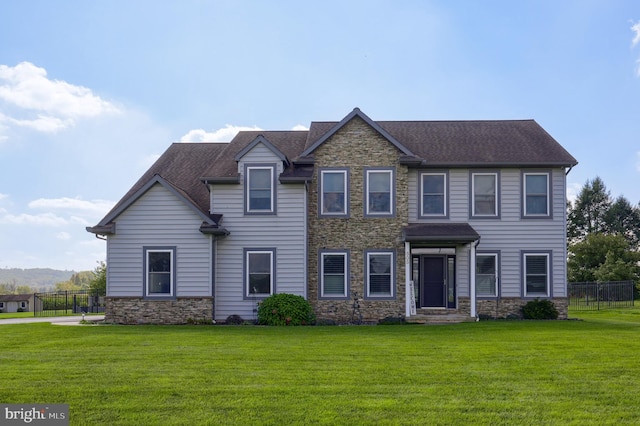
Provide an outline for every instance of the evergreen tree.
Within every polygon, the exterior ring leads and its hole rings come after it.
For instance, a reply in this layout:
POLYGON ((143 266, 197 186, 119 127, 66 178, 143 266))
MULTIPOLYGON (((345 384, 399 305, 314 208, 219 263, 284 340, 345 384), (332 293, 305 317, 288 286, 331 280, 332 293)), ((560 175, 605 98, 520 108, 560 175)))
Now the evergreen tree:
POLYGON ((569 212, 567 230, 567 235, 570 242, 576 242, 583 241, 590 234, 604 232, 606 228, 605 216, 611 205, 611 199, 610 194, 603 182, 598 176, 591 181, 586 182, 569 212))

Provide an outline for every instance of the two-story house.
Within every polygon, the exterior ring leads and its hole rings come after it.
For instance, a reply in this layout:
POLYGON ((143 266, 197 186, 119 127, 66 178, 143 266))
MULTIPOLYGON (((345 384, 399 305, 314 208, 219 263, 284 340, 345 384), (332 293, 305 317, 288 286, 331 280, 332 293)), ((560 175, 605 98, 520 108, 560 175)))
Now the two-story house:
POLYGON ((98 225, 86 229, 107 240, 107 321, 124 323, 182 323, 191 320, 224 320, 231 314, 254 320, 258 302, 273 293, 294 293, 309 299, 320 322, 346 323, 361 319, 371 323, 389 317, 415 320, 434 313, 453 314, 466 318, 519 316, 521 306, 534 298, 551 299, 566 319, 566 174, 578 162, 533 120, 498 121, 373 121, 357 108, 338 122, 312 122, 308 131, 242 131, 229 143, 173 144, 98 225))

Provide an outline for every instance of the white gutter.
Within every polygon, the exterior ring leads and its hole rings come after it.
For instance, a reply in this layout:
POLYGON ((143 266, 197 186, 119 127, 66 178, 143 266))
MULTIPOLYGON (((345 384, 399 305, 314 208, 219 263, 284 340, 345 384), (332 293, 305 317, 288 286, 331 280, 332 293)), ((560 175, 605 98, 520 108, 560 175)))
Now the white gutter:
POLYGON ((474 318, 476 317, 476 279, 475 275, 476 255, 476 246, 479 241, 475 241, 477 242, 470 243, 470 316, 474 318))
POLYGON ((405 308, 405 315, 407 318, 411 316, 411 299, 410 297, 412 289, 411 288, 411 256, 410 243, 405 241, 405 301, 406 299, 405 308))

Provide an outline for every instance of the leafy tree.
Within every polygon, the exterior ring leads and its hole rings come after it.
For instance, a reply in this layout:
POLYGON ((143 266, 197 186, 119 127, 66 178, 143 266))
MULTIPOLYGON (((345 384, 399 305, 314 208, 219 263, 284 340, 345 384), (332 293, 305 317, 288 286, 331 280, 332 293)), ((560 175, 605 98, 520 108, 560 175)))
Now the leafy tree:
POLYGON ((636 282, 640 280, 640 268, 637 264, 640 260, 640 253, 631 249, 629 241, 623 236, 619 234, 608 235, 601 233, 588 234, 583 241, 569 245, 569 257, 567 265, 569 282, 623 280, 630 279, 636 282))
POLYGON ((98 292, 99 295, 106 295, 106 275, 107 271, 105 262, 100 261, 97 266, 93 273, 93 278, 90 283, 89 288, 93 292, 98 292))

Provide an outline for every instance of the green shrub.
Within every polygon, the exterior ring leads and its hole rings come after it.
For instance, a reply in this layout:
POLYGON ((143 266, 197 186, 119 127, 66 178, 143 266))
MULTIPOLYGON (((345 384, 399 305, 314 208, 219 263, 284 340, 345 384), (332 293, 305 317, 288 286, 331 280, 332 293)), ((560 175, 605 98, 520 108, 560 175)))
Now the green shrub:
POLYGON ((258 308, 258 323, 265 325, 274 325, 278 326, 287 325, 307 325, 312 324, 315 320, 315 316, 312 308, 308 301, 301 296, 290 294, 283 293, 272 295, 262 301, 258 308))
POLYGON ((534 319, 538 320, 545 319, 557 319, 559 314, 553 303, 549 300, 545 300, 535 299, 525 304, 522 308, 523 317, 526 319, 534 319))

